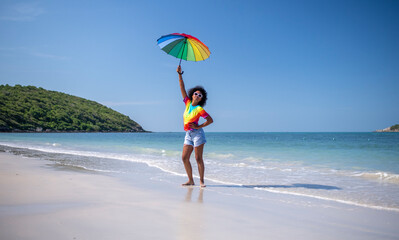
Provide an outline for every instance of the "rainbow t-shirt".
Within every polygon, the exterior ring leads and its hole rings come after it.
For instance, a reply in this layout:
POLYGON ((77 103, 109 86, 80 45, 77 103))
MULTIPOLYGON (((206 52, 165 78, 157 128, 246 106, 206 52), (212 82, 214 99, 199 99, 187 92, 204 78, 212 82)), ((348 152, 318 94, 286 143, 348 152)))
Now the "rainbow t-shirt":
POLYGON ((191 101, 188 97, 185 97, 183 101, 184 101, 186 107, 183 115, 184 123, 184 130, 187 131, 192 130, 189 125, 190 123, 194 123, 198 124, 199 118, 201 117, 205 118, 208 117, 208 113, 199 105, 195 106, 192 106, 191 101))

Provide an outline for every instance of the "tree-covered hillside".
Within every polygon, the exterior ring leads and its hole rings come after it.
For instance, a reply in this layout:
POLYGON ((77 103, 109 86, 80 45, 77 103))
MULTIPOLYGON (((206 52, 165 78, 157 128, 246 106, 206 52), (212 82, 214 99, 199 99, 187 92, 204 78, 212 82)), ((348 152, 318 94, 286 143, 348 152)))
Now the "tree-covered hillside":
POLYGON ((397 124, 392 126, 391 125, 390 130, 395 131, 399 131, 399 124, 397 124))
POLYGON ((59 92, 46 90, 42 88, 37 88, 33 86, 23 86, 17 85, 13 87, 8 85, 0 85, 0 131, 60 131, 107 132, 111 131, 122 132, 144 132, 143 128, 137 123, 126 116, 96 102, 59 92))
POLYGON ((388 127, 384 129, 377 130, 374 132, 399 132, 399 124, 396 124, 390 127, 388 127))

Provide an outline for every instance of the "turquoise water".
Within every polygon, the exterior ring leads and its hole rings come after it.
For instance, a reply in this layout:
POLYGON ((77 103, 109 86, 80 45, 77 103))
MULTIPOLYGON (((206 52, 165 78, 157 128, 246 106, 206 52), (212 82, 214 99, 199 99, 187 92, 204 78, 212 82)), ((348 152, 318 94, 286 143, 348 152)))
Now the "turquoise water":
MULTIPOLYGON (((230 187, 235 186, 253 189, 250 193, 253 197, 263 198, 265 192, 297 195, 387 210, 399 211, 399 133, 206 133, 208 142, 205 147, 206 180, 209 187, 230 187)), ((143 172, 156 170, 159 179, 173 181, 177 178, 176 184, 186 181, 185 170, 180 160, 184 133, 1 133, 0 138, 0 150, 28 156, 40 157, 64 166, 121 176, 131 174, 138 169, 143 172)), ((191 162, 196 170, 194 158, 191 162)))

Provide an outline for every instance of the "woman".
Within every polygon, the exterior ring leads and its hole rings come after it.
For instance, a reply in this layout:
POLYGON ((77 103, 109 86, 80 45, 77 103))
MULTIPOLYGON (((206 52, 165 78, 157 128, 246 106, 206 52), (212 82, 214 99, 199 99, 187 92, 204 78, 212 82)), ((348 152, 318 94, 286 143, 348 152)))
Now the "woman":
POLYGON ((186 133, 183 149, 182 160, 189 180, 181 186, 188 186, 195 185, 193 178, 190 160, 191 153, 195 150, 195 158, 197 162, 200 179, 200 186, 205 187, 204 179, 205 165, 204 167, 203 155, 204 145, 206 141, 204 132, 202 128, 211 124, 213 120, 209 114, 203 109, 207 100, 207 92, 203 88, 198 86, 190 89, 188 94, 187 94, 182 76, 183 73, 180 64, 177 69, 179 76, 180 87, 184 103, 185 103, 185 111, 183 116, 184 120, 184 129, 186 133), (198 123, 200 117, 206 118, 206 122, 200 125, 198 123))

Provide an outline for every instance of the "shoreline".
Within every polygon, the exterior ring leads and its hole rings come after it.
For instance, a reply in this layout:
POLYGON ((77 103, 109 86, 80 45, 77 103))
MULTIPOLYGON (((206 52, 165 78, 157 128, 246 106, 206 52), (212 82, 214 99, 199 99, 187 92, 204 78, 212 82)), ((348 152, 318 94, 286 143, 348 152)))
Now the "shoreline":
MULTIPOLYGON (((180 177, 186 177, 185 173, 177 171, 171 171, 161 166, 140 160, 135 161, 134 157, 126 158, 122 155, 100 155, 87 152, 52 151, 52 150, 33 147, 16 146, 12 144, 1 143, 0 146, 0 152, 3 151, 19 155, 46 159, 53 164, 70 170, 77 169, 81 171, 92 171, 100 173, 122 173, 116 178, 130 178, 125 176, 140 174, 139 172, 146 172, 148 176, 141 176, 133 181, 141 181, 140 178, 152 178, 148 174, 159 176, 166 174, 160 181, 174 181, 174 185, 179 185, 179 182, 184 180, 173 179, 174 176, 180 177), (92 166, 79 163, 71 163, 76 156, 89 158, 93 157, 98 160, 102 158, 107 159, 107 161, 118 161, 112 163, 106 168, 92 166), (112 166, 119 165, 121 160, 126 160, 132 164, 129 172, 138 167, 134 164, 143 164, 141 168, 128 174, 121 168, 116 168, 112 170, 112 166), (66 166, 58 162, 66 161, 66 166)), ((328 182, 313 181, 325 184, 308 184, 314 182, 311 180, 298 180, 299 183, 280 184, 279 179, 274 179, 274 182, 265 185, 253 184, 242 184, 235 182, 219 180, 211 177, 206 178, 209 188, 213 188, 215 191, 224 192, 229 192, 228 188, 245 188, 254 189, 248 194, 252 197, 265 198, 270 193, 302 197, 306 199, 309 198, 316 200, 323 200, 328 202, 345 204, 353 206, 363 207, 380 210, 399 212, 399 209, 396 204, 377 204, 370 201, 362 201, 356 198, 343 198, 338 195, 324 194, 317 192, 306 191, 306 189, 312 189, 343 190, 342 185, 332 185, 328 182), (305 189, 305 191, 288 191, 291 189, 305 189), (268 192, 265 196, 264 192, 268 192)), ((372 179, 372 181, 377 182, 381 180, 383 173, 384 179, 388 184, 392 176, 395 184, 397 184, 397 174, 386 172, 365 171, 359 175, 367 175, 366 179, 372 179)), ((50 142, 46 145, 57 146, 60 144, 50 142)), ((351 182, 354 187, 360 182, 351 182)), ((238 195, 242 191, 236 191, 238 195)), ((128 182, 133 182, 131 178, 128 182)))
POLYGON ((251 189, 234 189, 233 194, 221 194, 210 187, 203 189, 196 187, 183 187, 167 182, 159 182, 146 179, 142 176, 134 176, 127 182, 114 177, 96 173, 82 172, 57 168, 46 160, 31 158, 0 152, 0 229, 0 239, 129 239, 133 238, 186 239, 218 239, 223 236, 233 239, 243 239, 249 236, 253 239, 275 238, 284 239, 396 239, 399 234, 396 224, 399 219, 399 213, 353 206, 337 203, 326 205, 324 200, 310 199, 304 197, 270 193, 268 199, 246 198, 234 195, 234 191, 244 192, 251 189), (308 201, 308 206, 298 203, 308 201))

